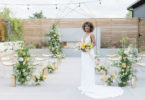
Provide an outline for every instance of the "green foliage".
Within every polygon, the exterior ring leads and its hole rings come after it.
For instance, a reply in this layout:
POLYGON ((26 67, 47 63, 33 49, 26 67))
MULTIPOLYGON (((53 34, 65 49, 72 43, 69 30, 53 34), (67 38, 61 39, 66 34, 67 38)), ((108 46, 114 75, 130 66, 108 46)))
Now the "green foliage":
POLYGON ((59 31, 58 33, 56 26, 57 28, 58 23, 56 23, 52 25, 51 30, 47 35, 49 36, 48 45, 49 45, 49 49, 52 55, 52 57, 57 58, 61 56, 59 55, 63 55, 63 53, 61 47, 62 44, 60 40, 60 36, 59 31))
MULTIPOLYGON (((122 45, 123 48, 120 48, 120 49, 117 54, 119 59, 120 60, 116 62, 116 60, 113 64, 113 66, 118 67, 119 67, 120 71, 120 72, 115 75, 116 74, 109 74, 108 68, 106 68, 100 64, 96 64, 96 69, 98 72, 103 71, 105 72, 105 76, 100 80, 107 82, 108 85, 112 85, 115 81, 115 80, 117 81, 119 86, 122 87, 126 86, 128 83, 131 76, 131 75, 134 76, 134 71, 132 67, 132 64, 136 63, 137 61, 138 63, 138 53, 136 49, 137 48, 133 48, 133 44, 127 44, 128 42, 128 37, 124 37, 121 41, 122 45), (126 47, 128 47, 127 51, 126 49, 125 51, 126 47), (119 78, 118 79, 118 80, 115 79, 119 78)), ((97 56, 96 59, 98 59, 97 56)))
POLYGON ((132 11, 130 11, 126 14, 126 18, 132 18, 132 11))
POLYGON ((4 19, 8 19, 9 18, 11 13, 12 13, 9 8, 3 8, 3 9, 0 13, 0 18, 4 19))
POLYGON ((40 76, 37 76, 33 74, 35 68, 34 67, 31 60, 31 55, 29 54, 29 50, 35 47, 31 46, 24 46, 24 43, 19 44, 22 46, 17 50, 18 57, 17 61, 18 59, 17 63, 14 67, 14 73, 19 84, 20 83, 21 85, 26 84, 30 82, 37 84, 38 84, 46 79, 46 76, 44 76, 44 71, 41 71, 40 76))
MULTIPOLYGON (((8 36, 10 41, 25 40, 23 39, 22 30, 22 20, 17 18, 12 17, 10 16, 12 13, 9 8, 4 8, 0 13, 0 18, 4 19, 5 20, 10 21, 10 26, 11 30, 10 28, 11 32, 7 35, 11 35, 9 36, 8 36)), ((8 27, 7 29, 4 30, 7 31, 8 31, 8 27)))
POLYGON ((20 40, 24 40, 22 33, 22 20, 17 18, 8 18, 9 22, 10 20, 10 25, 12 34, 10 36, 10 40, 13 41, 20 40))
POLYGON ((48 64, 47 67, 49 73, 53 73, 56 69, 56 68, 53 63, 52 65, 50 64, 48 64))
POLYGON ((112 85, 115 78, 115 75, 113 74, 109 76, 108 76, 106 80, 107 83, 110 87, 112 85))
POLYGON ((20 48, 17 50, 18 56, 18 61, 16 65, 14 67, 14 72, 17 80, 20 84, 24 84, 29 81, 31 80, 33 75, 32 75, 34 67, 33 67, 30 57, 31 57, 29 53, 29 49, 33 48, 29 46, 30 47, 25 47, 23 43, 22 43, 20 48))
POLYGON ((119 67, 120 65, 121 71, 120 70, 119 75, 120 81, 118 85, 122 87, 127 85, 129 80, 129 78, 132 73, 131 66, 132 66, 132 62, 128 59, 128 55, 125 53, 125 49, 124 48, 120 49, 120 51, 118 53, 118 54, 120 58, 119 67))
POLYGON ((41 10, 40 12, 39 12, 35 12, 32 17, 30 16, 31 19, 46 19, 46 16, 45 18, 41 10))
POLYGON ((41 72, 39 77, 35 76, 33 77, 33 81, 35 81, 36 85, 39 85, 41 81, 42 83, 44 81, 46 77, 44 77, 44 72, 43 71, 41 72))

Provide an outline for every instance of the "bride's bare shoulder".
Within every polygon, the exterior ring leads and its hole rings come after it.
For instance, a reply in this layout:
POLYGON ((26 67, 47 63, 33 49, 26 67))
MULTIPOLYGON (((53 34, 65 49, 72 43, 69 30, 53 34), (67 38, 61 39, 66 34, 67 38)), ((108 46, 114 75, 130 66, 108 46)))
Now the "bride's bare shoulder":
POLYGON ((90 36, 93 37, 95 36, 94 33, 90 33, 90 36))

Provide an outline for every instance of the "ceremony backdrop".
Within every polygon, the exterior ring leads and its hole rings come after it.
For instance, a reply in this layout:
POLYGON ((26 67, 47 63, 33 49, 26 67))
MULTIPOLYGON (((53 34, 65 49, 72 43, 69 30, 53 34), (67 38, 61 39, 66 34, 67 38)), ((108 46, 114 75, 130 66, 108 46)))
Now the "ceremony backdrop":
MULTIPOLYGON (((67 29, 72 28, 80 28, 81 30, 82 25, 85 21, 89 21, 93 22, 93 23, 96 28, 99 27, 101 32, 101 43, 109 43, 113 44, 114 43, 118 43, 122 38, 122 37, 126 36, 130 38, 132 38, 136 40, 137 47, 144 47, 144 42, 145 38, 142 37, 145 36, 145 20, 140 20, 137 18, 99 18, 81 19, 73 19, 67 18, 69 19, 36 19, 38 20, 32 19, 24 19, 23 22, 23 32, 25 40, 30 42, 31 41, 42 40, 46 40, 45 34, 49 32, 50 30, 51 25, 57 22, 59 22, 58 28, 60 29, 63 28, 67 29), (139 34, 141 34, 141 37, 139 37, 139 34)), ((74 30, 74 34, 73 37, 68 35, 68 36, 65 37, 68 41, 70 39, 72 42, 75 37, 78 39, 77 35, 78 36, 81 37, 83 31, 79 31, 79 33, 77 33, 74 30), (81 35, 79 35, 80 33, 81 35)), ((64 38, 62 39, 66 40, 64 38)), ((76 41, 75 39, 74 41, 76 41)))

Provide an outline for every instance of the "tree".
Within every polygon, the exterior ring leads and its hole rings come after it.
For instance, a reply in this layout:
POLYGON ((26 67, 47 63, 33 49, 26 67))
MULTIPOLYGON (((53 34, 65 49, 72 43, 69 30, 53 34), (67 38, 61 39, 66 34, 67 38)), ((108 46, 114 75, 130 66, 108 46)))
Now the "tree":
POLYGON ((9 8, 3 8, 3 9, 0 13, 0 18, 4 19, 8 19, 9 18, 11 13, 12 13, 9 8))
POLYGON ((30 16, 31 19, 46 19, 46 16, 45 18, 42 11, 38 12, 35 12, 32 17, 30 16))
MULTIPOLYGON (((10 10, 9 8, 3 8, 1 12, 0 10, 0 18, 10 22, 9 25, 10 23, 10 28, 11 32, 9 32, 13 34, 4 33, 6 34, 4 35, 10 35, 8 36, 10 41, 23 40, 22 29, 22 20, 14 17, 11 17, 12 13, 13 14, 10 10)), ((9 30, 7 29, 6 27, 5 32, 9 30)))
POLYGON ((132 11, 130 11, 126 14, 126 18, 132 18, 132 11))

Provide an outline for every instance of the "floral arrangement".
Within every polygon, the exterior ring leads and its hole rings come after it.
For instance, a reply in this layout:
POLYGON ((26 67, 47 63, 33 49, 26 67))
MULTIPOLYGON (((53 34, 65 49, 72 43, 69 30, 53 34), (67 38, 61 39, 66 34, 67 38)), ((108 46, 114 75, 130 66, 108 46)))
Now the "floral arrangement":
POLYGON ((93 46, 89 44, 83 43, 81 45, 81 49, 86 49, 84 50, 88 51, 93 48, 93 46))
POLYGON ((56 69, 54 62, 52 65, 50 64, 47 65, 47 68, 49 73, 53 73, 56 69))
POLYGON ((125 49, 123 47, 122 50, 121 48, 119 52, 118 50, 118 55, 120 59, 120 60, 119 64, 118 64, 121 69, 121 72, 120 70, 119 75, 120 81, 118 85, 122 87, 127 85, 131 74, 132 74, 131 65, 132 67, 132 62, 128 59, 128 55, 125 53, 125 49))
POLYGON ((136 63, 137 61, 138 63, 138 54, 136 49, 132 47, 132 45, 131 43, 126 51, 126 47, 128 44, 127 45, 125 44, 128 40, 127 36, 126 38, 125 36, 122 40, 122 45, 123 49, 122 47, 118 52, 118 54, 117 54, 120 60, 119 61, 114 63, 113 65, 115 65, 115 66, 120 68, 120 69, 119 73, 116 74, 112 73, 114 74, 109 74, 109 73, 105 67, 104 66, 100 64, 96 64, 96 68, 95 69, 99 72, 101 71, 102 73, 103 71, 108 73, 107 74, 105 73, 105 76, 101 78, 101 81, 107 82, 108 85, 112 85, 115 81, 116 79, 117 81, 119 86, 122 87, 126 86, 129 82, 131 76, 135 76, 134 73, 132 66, 132 64, 136 63))
POLYGON ((36 77, 38 76, 34 76, 33 78, 33 82, 34 81, 36 85, 38 85, 45 80, 46 80, 46 75, 45 77, 44 71, 41 71, 40 76, 36 77))
POLYGON ((106 82, 110 87, 112 85, 116 78, 116 77, 115 73, 110 74, 112 75, 107 75, 101 78, 101 81, 106 82))
POLYGON ((14 69, 14 74, 16 77, 17 82, 21 84, 21 85, 26 84, 34 83, 38 84, 40 82, 44 81, 46 78, 46 76, 44 76, 44 72, 43 71, 41 72, 39 77, 38 78, 35 74, 34 76, 34 71, 35 69, 32 63, 31 59, 31 55, 29 54, 29 50, 33 48, 32 46, 24 46, 24 43, 21 43, 21 45, 19 49, 17 51, 18 56, 17 60, 17 64, 13 67, 14 69))
POLYGON ((18 55, 18 59, 17 63, 14 67, 14 71, 17 81, 21 84, 23 84, 31 80, 33 76, 32 74, 34 69, 34 68, 31 61, 29 52, 27 51, 33 47, 25 47, 24 44, 21 44, 20 48, 17 50, 18 55))
POLYGON ((77 50, 85 49, 87 51, 91 50, 93 47, 92 45, 84 43, 79 43, 76 47, 77 50))
POLYGON ((58 55, 64 55, 61 48, 62 44, 60 40, 60 34, 57 30, 57 28, 56 28, 58 23, 56 23, 52 25, 51 30, 49 33, 50 34, 46 34, 49 36, 48 45, 49 45, 49 49, 52 55, 52 57, 57 58, 58 58, 58 55))
POLYGON ((100 73, 104 73, 106 76, 108 72, 104 65, 105 64, 100 64, 100 63, 99 61, 96 65, 95 70, 99 72, 100 73))

